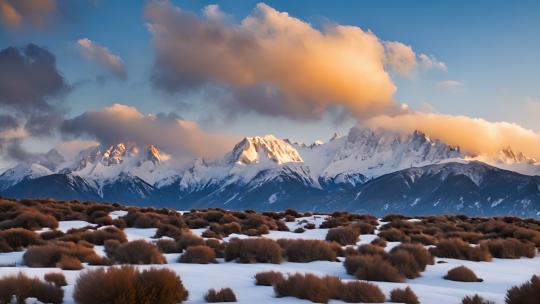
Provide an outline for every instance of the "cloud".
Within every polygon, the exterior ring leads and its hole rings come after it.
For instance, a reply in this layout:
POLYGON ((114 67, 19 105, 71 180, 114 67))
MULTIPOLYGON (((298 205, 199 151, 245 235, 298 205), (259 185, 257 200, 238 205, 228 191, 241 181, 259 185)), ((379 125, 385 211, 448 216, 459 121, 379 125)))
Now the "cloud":
POLYGON ((51 101, 69 90, 69 88, 60 72, 57 70, 55 56, 45 49, 33 44, 21 48, 9 47, 0 51, 0 103, 1 109, 9 113, 19 121, 25 123, 25 128, 30 134, 39 135, 48 134, 61 121, 63 114, 58 104, 51 101))
POLYGON ((87 59, 96 62, 104 68, 106 69, 118 78, 122 80, 127 80, 127 73, 124 65, 120 57, 112 53, 109 49, 98 44, 92 41, 87 38, 83 38, 78 40, 78 45, 82 55, 87 59))
POLYGON ((465 116, 459 116, 421 112, 413 112, 411 113, 394 116, 380 116, 371 118, 360 123, 363 126, 373 128, 382 128, 403 133, 409 133, 417 130, 422 132, 433 138, 437 138, 453 146, 458 146, 464 151, 473 155, 490 154, 496 153, 503 149, 510 147, 515 151, 521 152, 530 157, 540 159, 540 134, 528 129, 522 127, 514 123, 502 122, 492 122, 479 118, 473 118, 465 116))
POLYGON ((56 12, 57 6, 56 0, 0 0, 0 20, 5 25, 9 27, 19 27, 28 24, 35 27, 40 28, 47 24, 52 13, 56 12))
POLYGON ((327 24, 320 30, 303 21, 261 3, 245 18, 238 24, 226 23, 215 17, 222 14, 216 5, 205 9, 206 19, 184 11, 168 2, 152 2, 144 9, 149 29, 153 35, 153 42, 156 54, 152 78, 155 87, 174 93, 213 88, 226 92, 229 98, 218 99, 223 110, 231 112, 252 111, 267 115, 306 119, 318 119, 327 108, 343 107, 355 116, 365 116, 394 110, 393 95, 396 89, 385 68, 385 47, 373 33, 364 31, 359 27, 327 24))
POLYGON ((194 122, 185 120, 174 114, 142 114, 135 107, 119 104, 114 105, 95 111, 88 111, 76 117, 66 120, 62 127, 62 131, 65 136, 69 137, 94 139, 105 145, 111 145, 123 142, 132 142, 142 145, 155 145, 160 149, 173 156, 177 161, 186 163, 196 157, 202 156, 209 158, 213 158, 222 154, 231 148, 236 140, 225 135, 208 133, 204 131, 194 122))
POLYGON ((438 88, 443 89, 448 89, 462 87, 464 86, 464 83, 460 81, 454 80, 443 80, 445 81, 441 81, 437 84, 438 88))
POLYGON ((447 71, 447 67, 445 63, 441 61, 440 61, 432 55, 420 54, 419 57, 420 62, 420 66, 425 69, 434 69, 443 71, 447 71))
POLYGON ((385 48, 386 52, 386 61, 387 65, 397 73, 401 75, 408 75, 415 70, 417 64, 416 59, 416 55, 411 46, 406 45, 400 42, 393 41, 389 41, 384 43, 385 48))

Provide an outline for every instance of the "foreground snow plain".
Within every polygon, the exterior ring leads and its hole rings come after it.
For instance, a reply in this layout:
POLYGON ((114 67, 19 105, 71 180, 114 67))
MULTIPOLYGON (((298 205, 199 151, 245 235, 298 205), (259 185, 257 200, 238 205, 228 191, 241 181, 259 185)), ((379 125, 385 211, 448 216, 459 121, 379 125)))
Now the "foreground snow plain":
MULTIPOLYGON (((379 286, 387 297, 392 289, 410 286, 417 295, 421 303, 453 304, 460 303, 464 296, 477 294, 496 303, 503 303, 507 289, 515 285, 521 284, 530 279, 533 274, 540 275, 540 255, 533 258, 509 259, 494 259, 490 262, 476 262, 464 260, 437 258, 435 265, 429 265, 419 278, 407 280, 403 283, 373 282, 379 286), (472 283, 455 282, 442 279, 448 270, 462 264, 471 269, 485 281, 472 283), (447 263, 436 263, 440 261, 447 263)), ((204 294, 211 288, 231 287, 236 294, 239 302, 246 303, 295 303, 308 301, 290 297, 276 298, 272 287, 256 286, 254 276, 257 272, 271 270, 287 273, 311 273, 322 276, 327 275, 337 276, 345 280, 354 280, 353 276, 347 274, 341 262, 318 261, 309 263, 300 263, 284 262, 278 265, 272 264, 244 264, 229 262, 219 259, 217 264, 186 264, 176 262, 181 254, 166 254, 168 265, 141 265, 136 267, 143 269, 152 267, 159 268, 169 268, 178 274, 189 292, 188 303, 205 303, 204 294)), ((28 275, 43 278, 44 274, 51 272, 63 272, 69 284, 64 287, 65 293, 64 301, 68 304, 73 303, 73 289, 80 271, 67 271, 56 268, 30 268, 23 265, 22 257, 25 252, 14 252, 10 253, 0 253, 0 276, 22 272, 28 275)), ((328 229, 317 228, 300 233, 273 231, 263 237, 275 239, 285 238, 296 239, 317 239, 324 240, 328 229)), ((129 241, 143 239, 152 242, 157 240, 150 237, 155 234, 156 228, 143 229, 126 228, 125 232, 129 241)), ((305 221, 313 223, 318 227, 324 220, 324 216, 316 215, 309 217, 299 218, 287 224, 291 231, 301 226, 300 222, 305 221)), ((65 231, 71 228, 79 228, 92 224, 82 221, 61 221, 58 229, 65 231)), ((376 234, 363 234, 357 245, 368 243, 376 238, 376 234)), ((124 215, 123 211, 115 211, 110 216, 114 218, 124 215)), ((96 253, 104 255, 103 246, 95 246, 96 253)), ((192 229, 193 233, 200 235, 206 228, 192 229)), ((389 242, 386 251, 399 244, 398 242, 389 242)), ((233 237, 246 238, 246 235, 230 235, 225 241, 233 237)), ((85 265, 85 270, 104 266, 91 266, 85 265)), ((340 303, 340 301, 333 300, 329 303, 340 303)))

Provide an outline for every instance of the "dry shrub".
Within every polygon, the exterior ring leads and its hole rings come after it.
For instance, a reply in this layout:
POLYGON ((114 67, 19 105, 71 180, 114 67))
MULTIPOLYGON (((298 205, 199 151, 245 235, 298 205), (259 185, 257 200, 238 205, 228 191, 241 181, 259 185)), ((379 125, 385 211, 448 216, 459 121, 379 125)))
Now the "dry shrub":
POLYGON ((397 250, 388 255, 388 260, 399 272, 407 278, 412 279, 416 278, 420 276, 421 268, 416 261, 414 257, 410 252, 403 250, 397 250))
POLYGON ((174 240, 168 239, 160 239, 155 243, 160 252, 165 253, 176 253, 180 251, 177 244, 174 240))
POLYGON ((66 279, 63 273, 59 272, 55 273, 48 273, 44 275, 44 280, 50 283, 52 283, 56 286, 59 287, 66 286, 67 284, 66 279))
POLYGON ((106 242, 106 252, 109 258, 118 263, 123 264, 165 264, 166 260, 156 246, 143 240, 137 240, 118 245, 115 249, 111 244, 108 249, 106 242))
POLYGON ((230 261, 235 260, 241 263, 270 263, 279 264, 282 260, 282 249, 278 243, 270 239, 263 238, 241 239, 233 238, 225 245, 225 260, 230 261))
POLYGON ((183 233, 181 229, 176 226, 169 224, 160 224, 154 236, 154 238, 160 238, 166 236, 175 239, 179 238, 183 233))
POLYGON ((360 234, 359 230, 354 228, 350 226, 344 227, 338 227, 329 229, 326 236, 326 241, 334 241, 338 243, 343 246, 356 244, 358 242, 360 234))
POLYGON ((325 220, 320 226, 319 228, 333 228, 343 226, 350 224, 350 222, 346 217, 342 217, 340 216, 338 217, 330 217, 325 220))
POLYGON ((447 240, 442 240, 437 244, 435 248, 431 248, 430 251, 436 256, 446 258, 450 258, 467 260, 476 261, 490 261, 492 257, 489 251, 484 247, 477 246, 477 247, 470 246, 469 244, 460 239, 451 239, 447 240))
POLYGON ((417 266, 418 266, 417 270, 420 272, 424 271, 427 265, 434 265, 434 258, 430 252, 423 246, 418 244, 402 244, 395 247, 390 251, 390 259, 393 254, 400 251, 404 251, 412 255, 417 266))
POLYGON ((418 304, 420 303, 417 296, 416 295, 408 285, 405 289, 400 289, 398 288, 391 290, 390 295, 390 299, 392 302, 410 304, 418 304))
POLYGON ((216 257, 221 258, 224 256, 225 244, 215 239, 209 239, 205 241, 206 245, 207 246, 213 249, 216 255, 216 257))
POLYGON ((111 224, 120 229, 125 229, 127 227, 127 223, 121 218, 117 218, 112 220, 111 224))
POLYGON ((5 220, 0 223, 0 229, 15 228, 22 228, 30 230, 38 230, 42 228, 46 228, 55 229, 58 227, 58 223, 57 219, 53 216, 45 214, 40 213, 39 211, 31 209, 18 214, 14 219, 5 220))
POLYGON ((51 283, 42 281, 37 278, 30 278, 21 272, 16 275, 10 275, 0 278, 0 303, 11 303, 12 298, 16 297, 16 303, 25 303, 25 299, 30 298, 35 298, 44 303, 60 304, 63 303, 64 291, 60 288, 51 283))
POLYGON ((378 237, 373 240, 372 240, 371 244, 374 245, 379 246, 383 248, 387 246, 387 241, 385 239, 381 238, 378 237))
POLYGON ((56 265, 56 267, 60 268, 63 270, 79 270, 83 268, 83 266, 81 262, 78 258, 72 256, 66 255, 61 255, 60 259, 56 265))
POLYGON ((215 251, 211 248, 205 245, 194 246, 188 247, 184 253, 179 257, 179 262, 183 263, 206 264, 212 263, 216 263, 216 256, 215 251))
POLYGON ((381 303, 385 302, 385 297, 383 293, 380 288, 376 285, 371 283, 358 281, 353 281, 344 283, 341 289, 342 291, 341 300, 348 303, 381 303))
POLYGON ((26 266, 31 267, 55 267, 60 261, 62 257, 68 256, 72 257, 80 262, 89 262, 99 260, 100 258, 95 252, 92 247, 88 247, 81 244, 77 244, 69 242, 55 241, 53 242, 49 242, 45 245, 41 246, 32 246, 27 249, 23 256, 23 260, 26 266))
POLYGON ((96 230, 93 230, 85 228, 77 229, 71 229, 59 239, 63 241, 77 242, 83 240, 96 245, 103 245, 108 240, 116 240, 120 242, 126 242, 127 240, 126 234, 121 230, 113 226, 111 226, 96 230))
POLYGON ((278 297, 282 297, 291 296, 319 303, 327 303, 330 299, 334 299, 352 303, 363 302, 380 303, 384 302, 385 297, 381 290, 375 285, 365 282, 356 281, 344 283, 337 277, 331 276, 319 277, 312 274, 301 274, 297 273, 290 275, 286 278, 276 282, 274 285, 274 289, 278 297))
POLYGON ((410 237, 409 237, 402 231, 398 229, 392 227, 385 230, 380 231, 378 234, 379 237, 391 242, 408 242, 410 241, 410 237))
POLYGON ((463 282, 482 282, 483 280, 478 278, 474 272, 470 269, 464 266, 458 266, 448 271, 446 276, 444 276, 444 279, 449 280, 463 282))
POLYGON ((486 300, 478 295, 478 294, 473 295, 475 296, 467 296, 463 298, 461 304, 494 304, 494 302, 486 300))
POLYGON ((108 226, 114 224, 112 223, 112 219, 111 217, 107 215, 108 216, 104 216, 96 218, 93 221, 93 223, 101 226, 108 226))
POLYGON ((274 286, 275 293, 279 297, 285 297, 290 296, 302 299, 310 300, 310 301, 318 303, 327 303, 330 298, 330 292, 324 280, 312 274, 302 274, 296 273, 289 276, 283 280, 276 282, 274 286))
POLYGON ((328 242, 320 240, 289 239, 280 239, 276 242, 285 250, 285 255, 290 262, 296 262, 305 263, 319 260, 328 261, 335 261, 337 258, 336 253, 328 242))
POLYGON ((538 303, 538 299, 540 299, 540 276, 533 275, 531 279, 523 284, 518 286, 514 286, 507 291, 505 299, 506 304, 519 304, 538 303))
POLYGON ((223 288, 218 291, 214 290, 216 289, 211 289, 205 294, 204 298, 207 303, 211 303, 232 302, 237 302, 237 299, 235 294, 232 289, 228 288, 223 288))
POLYGON ((50 230, 40 233, 40 237, 44 240, 48 240, 57 239, 63 236, 64 234, 62 231, 58 230, 50 230))
POLYGON ((130 266, 116 267, 100 268, 84 272, 78 278, 75 286, 73 296, 76 303, 81 304, 106 303, 123 303, 144 304, 153 303, 172 304, 181 302, 186 300, 188 296, 188 292, 184 287, 180 279, 175 273, 168 269, 157 269, 151 268, 141 272, 130 266))
POLYGON ((177 241, 177 245, 180 252, 191 246, 198 246, 203 245, 205 244, 204 239, 192 233, 186 233, 181 235, 179 239, 177 241))
POLYGON ((14 251, 19 251, 28 246, 33 245, 37 245, 42 243, 42 241, 39 237, 39 235, 32 231, 22 228, 12 228, 6 230, 0 231, 0 239, 3 239, 9 248, 5 248, 9 251, 16 250, 14 251))
POLYGON ((375 245, 369 244, 365 244, 358 246, 358 247, 355 253, 355 254, 364 255, 386 255, 384 248, 375 245))
POLYGON ((357 230, 361 234, 372 234, 375 232, 376 226, 366 222, 355 222, 349 226, 353 227, 352 228, 357 230))
POLYGON ((398 282, 402 282, 404 279, 403 275, 389 262, 379 255, 359 255, 355 256, 349 256, 345 258, 344 265, 348 274, 354 275, 357 279, 375 281, 398 282))
POLYGON ((152 268, 140 272, 137 276, 136 285, 137 299, 136 303, 147 304, 152 303, 169 304, 173 304, 185 301, 188 297, 188 292, 184 287, 181 280, 172 270, 166 268, 158 269, 152 268))
POLYGON ((526 243, 514 238, 509 238, 505 239, 484 240, 479 245, 489 251, 493 257, 497 258, 512 259, 517 259, 521 257, 525 257, 532 258, 536 255, 536 249, 533 243, 527 242, 526 243))
POLYGON ((265 271, 263 272, 259 272, 255 275, 256 285, 263 286, 271 286, 275 285, 278 281, 280 281, 284 280, 284 276, 281 272, 271 271, 265 271))

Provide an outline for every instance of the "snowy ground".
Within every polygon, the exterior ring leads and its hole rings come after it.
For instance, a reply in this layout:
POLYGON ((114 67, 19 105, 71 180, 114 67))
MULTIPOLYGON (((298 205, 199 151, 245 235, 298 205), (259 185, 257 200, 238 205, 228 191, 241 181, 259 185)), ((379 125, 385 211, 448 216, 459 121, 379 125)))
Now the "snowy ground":
MULTIPOLYGON (((491 262, 477 262, 449 259, 436 259, 436 261, 443 260, 447 262, 429 265, 421 277, 400 283, 374 282, 388 295, 392 288, 410 286, 417 295, 422 303, 453 304, 460 303, 463 296, 477 294, 496 303, 504 303, 505 291, 513 286, 528 281, 533 274, 540 274, 540 255, 532 259, 524 258, 516 260, 504 259, 495 259, 491 262), (443 277, 449 269, 462 264, 473 270, 484 282, 463 283, 444 280, 443 277)), ((293 298, 275 298, 272 287, 255 286, 254 276, 257 272, 269 270, 279 271, 284 273, 305 272, 321 275, 332 275, 347 279, 353 279, 345 270, 342 263, 321 261, 306 263, 298 263, 284 262, 278 265, 270 264, 243 264, 228 262, 218 259, 220 263, 207 265, 195 264, 184 264, 176 262, 180 254, 167 254, 168 265, 152 265, 136 266, 141 268, 156 267, 167 267, 178 273, 189 292, 189 303, 204 303, 203 296, 209 288, 231 287, 236 294, 239 302, 250 303, 274 303, 309 302, 293 298)), ((0 276, 21 271, 29 275, 41 277, 47 272, 64 272, 69 285, 65 287, 65 303, 73 303, 72 293, 79 271, 63 271, 57 268, 29 268, 22 265, 22 256, 24 252, 0 253, 0 276)), ((275 239, 286 238, 324 239, 328 229, 313 229, 300 233, 273 231, 264 237, 275 239)), ((151 241, 156 229, 143 229, 125 228, 129 240, 144 239, 151 241)), ((291 230, 295 230, 303 219, 314 223, 318 226, 325 218, 319 217, 300 218, 287 224, 291 230)), ((60 229, 65 230, 75 227, 84 227, 90 223, 75 221, 60 222, 60 229)), ((377 236, 373 235, 362 235, 359 244, 370 242, 377 236)), ((98 254, 104 254, 102 245, 94 247, 98 254)), ((193 232, 200 235, 205 229, 193 229, 193 232)), ((387 250, 400 243, 388 243, 387 250)), ((247 237, 244 235, 232 235, 229 237, 247 237)), ((86 266, 87 270, 101 266, 86 266)), ((331 301, 336 304, 341 301, 331 301)), ((124 215, 120 213, 114 216, 124 215)))

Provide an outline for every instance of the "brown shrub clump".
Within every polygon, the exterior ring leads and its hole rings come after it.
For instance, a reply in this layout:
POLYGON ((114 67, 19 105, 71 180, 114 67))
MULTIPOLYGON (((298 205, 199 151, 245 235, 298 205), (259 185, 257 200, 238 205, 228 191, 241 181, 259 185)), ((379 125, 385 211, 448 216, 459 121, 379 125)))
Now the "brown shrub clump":
POLYGON ((360 235, 360 231, 350 226, 344 227, 338 227, 329 229, 326 236, 326 241, 334 241, 338 243, 343 246, 348 245, 353 245, 357 243, 360 235))
POLYGON ((2 250, 5 252, 16 251, 20 251, 25 248, 31 245, 35 245, 43 243, 39 237, 39 235, 32 231, 22 228, 13 228, 1 231, 0 232, 0 239, 4 240, 7 246, 6 249, 8 250, 2 250))
POLYGON ((385 230, 380 231, 378 234, 379 237, 392 242, 408 242, 410 241, 410 237, 408 236, 402 231, 398 229, 392 227, 385 230))
POLYGON ((490 253, 486 247, 481 247, 479 246, 475 247, 471 246, 466 242, 460 239, 450 239, 448 240, 442 240, 437 244, 435 248, 431 248, 430 251, 436 256, 446 258, 450 258, 467 260, 476 261, 490 261, 492 257, 490 253))
POLYGON ((358 255, 356 256, 349 256, 345 258, 344 265, 348 274, 354 275, 357 279, 364 280, 375 281, 398 282, 402 282, 404 279, 403 275, 389 262, 379 255, 358 255))
POLYGON ((310 301, 318 303, 327 303, 330 298, 330 292, 325 284, 324 280, 312 274, 302 274, 296 273, 289 276, 283 280, 276 282, 274 286, 274 291, 278 297, 285 297, 290 296, 302 299, 310 300, 310 301))
POLYGON ((151 268, 141 272, 130 266, 99 268, 94 270, 90 270, 82 273, 77 280, 73 295, 75 302, 79 304, 108 303, 125 303, 142 304, 155 303, 172 304, 184 301, 188 298, 188 292, 184 287, 179 277, 172 271, 168 269, 157 269, 151 268))
POLYGON ((356 254, 362 255, 366 254, 373 255, 384 255, 386 254, 384 248, 375 245, 369 244, 364 244, 357 247, 356 254))
POLYGON ((274 284, 274 289, 278 297, 283 297, 290 296, 308 300, 319 303, 326 303, 331 299, 341 300, 345 302, 357 303, 360 302, 383 303, 385 299, 384 295, 380 289, 375 285, 370 283, 357 281, 344 283, 337 277, 330 276, 320 277, 310 274, 301 274, 297 273, 290 275, 284 279, 279 281, 274 284))
POLYGON ((430 252, 423 246, 419 244, 402 244, 393 248, 388 256, 388 259, 393 266, 397 268, 399 272, 408 278, 412 279, 420 276, 420 272, 424 271, 427 265, 434 264, 434 259, 430 252))
POLYGON ((478 295, 478 294, 473 295, 475 296, 467 296, 463 298, 461 304, 494 304, 494 302, 486 300, 478 295))
POLYGON ((228 288, 223 288, 218 291, 214 290, 216 289, 211 289, 205 294, 204 298, 207 303, 211 303, 230 302, 237 302, 237 299, 235 294, 232 289, 228 288))
POLYGON ((11 303, 12 297, 16 298, 17 303, 25 303, 25 299, 30 298, 35 298, 44 303, 60 304, 63 303, 64 291, 60 288, 51 283, 42 281, 36 278, 30 278, 21 272, 16 275, 10 275, 0 278, 0 303, 11 303))
POLYGON ((92 230, 72 229, 68 231, 65 235, 60 238, 60 240, 65 241, 77 242, 83 240, 96 245, 103 245, 108 240, 116 240, 122 243, 127 242, 127 237, 124 231, 112 226, 96 230, 92 230))
POLYGON ((482 282, 483 280, 478 278, 474 272, 470 269, 464 266, 458 266, 448 271, 446 276, 444 276, 444 279, 449 280, 463 282, 482 282))
POLYGON ((376 238, 370 243, 373 245, 379 246, 384 248, 385 247, 387 246, 387 241, 383 238, 378 238, 380 237, 376 238))
POLYGON ((166 260, 156 246, 143 240, 136 240, 134 241, 114 246, 109 245, 110 242, 106 243, 106 250, 107 256, 115 262, 122 264, 165 264, 166 260))
POLYGON ((256 285, 263 286, 272 286, 278 282, 284 280, 284 276, 281 272, 271 271, 263 271, 265 272, 260 272, 255 275, 256 285))
POLYGON ((59 272, 55 273, 48 273, 44 275, 44 280, 50 283, 52 283, 56 286, 59 287, 66 286, 67 284, 66 279, 63 273, 59 272))
POLYGON ((62 269, 63 270, 79 270, 83 268, 83 266, 81 262, 78 258, 68 255, 62 255, 60 259, 56 265, 57 267, 62 269))
POLYGON ((523 284, 518 286, 514 286, 507 291, 505 299, 506 304, 519 304, 538 303, 536 302, 540 297, 540 276, 533 275, 531 279, 523 284))
POLYGON ((381 303, 385 302, 385 297, 379 287, 374 284, 366 282, 358 281, 352 281, 350 282, 344 283, 341 289, 342 291, 341 300, 348 303, 381 303))
POLYGON ((512 259, 517 259, 521 257, 525 257, 532 258, 536 255, 536 249, 533 243, 527 242, 523 242, 517 239, 511 238, 503 239, 486 240, 481 242, 479 245, 489 251, 493 257, 497 258, 512 259))
POLYGON ((290 262, 298 262, 305 263, 319 260, 328 261, 337 261, 336 253, 329 242, 318 240, 290 239, 280 239, 276 242, 285 250, 285 255, 290 262))
POLYGON ((181 235, 177 241, 177 245, 179 250, 182 251, 191 246, 194 246, 205 245, 204 239, 192 233, 186 233, 181 235))
POLYGON ((410 304, 418 304, 420 303, 417 296, 416 295, 408 285, 405 289, 401 289, 397 288, 392 290, 390 293, 390 299, 392 302, 410 304))
POLYGON ((27 249, 23 256, 24 264, 29 267, 56 267, 62 257, 71 257, 78 260, 80 262, 86 262, 90 263, 101 259, 95 252, 92 247, 88 247, 81 244, 77 244, 69 242, 53 241, 55 242, 49 242, 45 245, 41 246, 32 246, 27 249))
POLYGON ((194 246, 188 247, 184 253, 179 257, 179 262, 184 263, 207 264, 212 263, 216 263, 216 256, 215 251, 211 248, 205 245, 194 246))
POLYGON ((161 239, 157 241, 156 242, 155 244, 159 250, 163 253, 176 253, 180 251, 177 244, 174 240, 168 239, 161 239))
POLYGON ((282 260, 282 250, 279 244, 271 239, 261 238, 239 239, 233 237, 226 245, 224 254, 226 262, 234 260, 241 263, 270 263, 279 264, 282 260))

